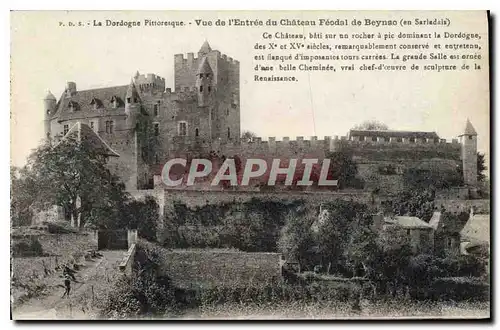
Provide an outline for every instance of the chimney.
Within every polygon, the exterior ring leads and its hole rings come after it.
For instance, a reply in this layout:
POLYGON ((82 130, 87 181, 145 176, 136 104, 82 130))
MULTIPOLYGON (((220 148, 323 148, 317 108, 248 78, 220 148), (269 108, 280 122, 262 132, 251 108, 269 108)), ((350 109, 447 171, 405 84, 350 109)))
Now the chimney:
POLYGON ((66 96, 69 97, 70 97, 76 94, 77 90, 76 87, 76 83, 74 82, 67 82, 66 89, 66 96))

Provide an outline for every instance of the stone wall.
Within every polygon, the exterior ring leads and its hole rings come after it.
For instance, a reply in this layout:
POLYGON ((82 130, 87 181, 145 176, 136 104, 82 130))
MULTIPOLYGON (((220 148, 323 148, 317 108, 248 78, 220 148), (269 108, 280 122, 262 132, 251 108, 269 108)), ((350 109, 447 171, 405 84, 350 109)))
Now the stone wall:
POLYGON ((176 201, 182 201, 189 207, 202 206, 208 204, 217 204, 227 202, 242 203, 248 201, 253 198, 258 198, 264 200, 281 200, 286 201, 303 200, 310 204, 319 206, 322 203, 327 203, 337 199, 367 203, 372 201, 370 193, 360 192, 345 192, 341 193, 333 192, 270 192, 248 191, 215 191, 183 190, 169 189, 164 191, 164 202, 166 206, 176 201))
POLYGON ((490 214, 490 200, 488 199, 467 200, 459 199, 436 199, 435 202, 436 209, 440 210, 443 206, 446 211, 454 213, 458 213, 465 212, 469 213, 472 206, 475 209, 474 213, 481 214, 490 214))
POLYGON ((190 249, 188 250, 169 250, 141 240, 139 244, 144 247, 152 249, 159 254, 162 263, 161 268, 161 272, 170 277, 175 285, 182 288, 221 286, 242 287, 263 285, 272 282, 281 281, 281 253, 249 253, 233 250, 222 250, 217 249, 201 250, 190 249))

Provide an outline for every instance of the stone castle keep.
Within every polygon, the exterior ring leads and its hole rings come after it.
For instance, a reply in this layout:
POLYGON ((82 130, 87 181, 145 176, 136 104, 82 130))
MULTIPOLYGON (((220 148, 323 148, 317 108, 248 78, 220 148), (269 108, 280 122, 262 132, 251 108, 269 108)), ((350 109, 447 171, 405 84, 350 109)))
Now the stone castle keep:
POLYGON ((88 126, 119 157, 110 157, 109 164, 112 171, 121 177, 129 191, 154 188, 154 176, 160 175, 162 165, 170 158, 190 155, 201 156, 213 152, 226 157, 259 158, 317 158, 321 160, 331 151, 349 151, 358 165, 359 174, 367 183, 374 182, 383 189, 390 189, 397 185, 397 177, 406 166, 425 160, 436 160, 448 165, 462 166, 464 183, 469 189, 477 186, 477 134, 469 120, 457 139, 446 141, 433 132, 403 131, 372 131, 352 130, 345 136, 339 136, 305 139, 299 136, 294 140, 284 137, 281 142, 270 136, 266 141, 256 137, 251 141, 240 141, 240 71, 239 62, 213 49, 205 40, 196 57, 193 53, 175 55, 174 76, 174 90, 168 88, 165 79, 154 74, 135 74, 130 83, 119 86, 80 91, 74 82, 68 82, 65 91, 58 100, 49 92, 44 101, 45 120, 45 136, 52 141, 58 141, 76 126, 88 126), (144 157, 141 118, 147 118, 149 125, 148 133, 155 137, 155 143, 148 156, 144 157), (390 164, 395 172, 379 176, 380 168, 390 164))

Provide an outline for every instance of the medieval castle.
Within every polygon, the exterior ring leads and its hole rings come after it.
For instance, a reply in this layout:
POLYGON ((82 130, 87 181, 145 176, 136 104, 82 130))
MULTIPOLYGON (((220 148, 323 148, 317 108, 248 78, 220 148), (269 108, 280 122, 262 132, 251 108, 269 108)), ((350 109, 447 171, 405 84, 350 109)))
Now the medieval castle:
POLYGON ((322 159, 331 151, 350 151, 358 165, 359 174, 366 182, 388 190, 398 186, 398 178, 405 167, 425 160, 434 161, 449 166, 462 167, 464 185, 469 191, 477 186, 477 134, 469 120, 456 140, 448 141, 440 138, 435 132, 351 130, 346 136, 305 139, 301 136, 292 141, 286 137, 279 141, 272 137, 265 141, 257 137, 250 141, 240 141, 240 76, 239 62, 213 49, 205 41, 195 58, 193 53, 175 55, 175 89, 167 88, 165 79, 153 74, 135 74, 130 83, 126 85, 80 91, 74 82, 68 82, 65 91, 58 100, 49 92, 44 101, 45 121, 45 135, 49 140, 58 141, 70 131, 84 127, 97 136, 112 152, 109 162, 112 171, 121 177, 129 191, 153 188, 155 175, 159 175, 159 168, 167 159, 184 154, 216 152, 229 157, 236 155, 242 157, 315 158, 322 159), (141 153, 141 141, 138 137, 139 124, 137 117, 145 114, 150 121, 151 133, 157 138, 151 157, 145 157, 141 153))

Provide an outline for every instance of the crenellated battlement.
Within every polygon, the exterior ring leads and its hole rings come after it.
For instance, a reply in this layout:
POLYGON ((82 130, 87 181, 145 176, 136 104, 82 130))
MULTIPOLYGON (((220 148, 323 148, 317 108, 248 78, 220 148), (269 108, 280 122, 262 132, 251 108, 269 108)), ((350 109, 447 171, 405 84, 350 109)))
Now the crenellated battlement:
POLYGON ((158 91, 163 92, 165 89, 166 83, 164 78, 152 73, 148 73, 146 74, 137 74, 134 78, 134 82, 137 87, 141 92, 145 92, 158 91))
POLYGON ((176 91, 172 91, 172 88, 166 88, 163 95, 165 99, 167 99, 171 101, 179 100, 196 99, 197 95, 197 91, 196 87, 188 87, 186 86, 176 91))
MULTIPOLYGON (((253 137, 251 141, 242 141, 238 143, 234 142, 224 142, 229 145, 231 144, 243 146, 268 145, 278 144, 283 145, 289 144, 290 145, 320 145, 325 143, 340 144, 347 146, 364 148, 362 147, 393 146, 402 146, 407 147, 416 146, 432 148, 434 147, 438 148, 442 147, 461 148, 458 139, 450 139, 452 140, 440 139, 437 141, 419 142, 411 143, 407 141, 399 142, 395 140, 387 142, 379 140, 377 141, 362 141, 350 140, 348 136, 332 135, 334 136, 325 136, 320 139, 316 136, 311 136, 307 138, 303 136, 299 136, 292 138, 285 136, 278 139, 275 137, 268 137, 264 138, 260 137, 253 137)), ((185 90, 189 90, 186 86, 185 90)))
MULTIPOLYGON (((174 62, 177 64, 185 64, 190 65, 197 64, 200 58, 200 56, 196 57, 194 53, 190 52, 185 54, 185 55, 180 53, 174 55, 174 62)), ((216 55, 217 58, 222 60, 230 64, 237 66, 241 63, 237 60, 225 54, 223 54, 216 50, 212 50, 209 55, 210 56, 216 55)))
POLYGON ((460 160, 461 145, 455 138, 450 142, 445 139, 430 143, 419 143, 364 141, 349 140, 347 136, 333 135, 320 138, 313 136, 306 138, 302 136, 292 138, 286 136, 279 139, 275 137, 268 137, 264 139, 260 137, 255 137, 250 141, 217 141, 201 143, 183 139, 184 147, 195 143, 199 152, 205 152, 214 151, 227 156, 239 155, 245 157, 277 157, 300 158, 304 157, 323 158, 330 152, 343 151, 348 152, 359 160, 380 161, 390 159, 412 159, 416 157, 424 159, 433 158, 440 158, 460 160))

